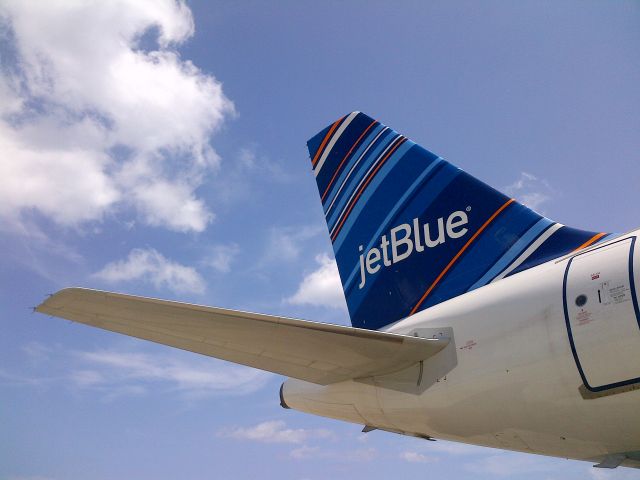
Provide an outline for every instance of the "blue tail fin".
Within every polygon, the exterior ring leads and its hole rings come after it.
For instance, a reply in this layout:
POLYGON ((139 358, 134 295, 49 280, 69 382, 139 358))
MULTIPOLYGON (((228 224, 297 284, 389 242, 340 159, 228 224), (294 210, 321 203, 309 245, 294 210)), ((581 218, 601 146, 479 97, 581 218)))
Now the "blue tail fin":
POLYGON ((361 112, 354 112, 340 119, 309 140, 308 147, 352 322, 355 327, 377 329, 456 296, 601 240, 606 234, 573 229, 549 220, 506 196, 361 112))

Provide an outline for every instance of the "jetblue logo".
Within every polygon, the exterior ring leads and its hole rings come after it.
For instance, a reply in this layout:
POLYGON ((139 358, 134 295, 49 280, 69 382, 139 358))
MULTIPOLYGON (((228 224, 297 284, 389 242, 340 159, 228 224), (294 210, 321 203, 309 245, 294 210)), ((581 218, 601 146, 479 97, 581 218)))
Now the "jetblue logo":
MULTIPOLYGON (((435 228, 431 223, 421 223, 419 218, 414 218, 411 224, 405 223, 391 229, 388 235, 381 236, 379 247, 373 247, 366 252, 360 254, 359 260, 361 277, 359 286, 360 290, 366 285, 367 275, 372 275, 376 273, 383 267, 388 267, 406 259, 414 252, 423 252, 425 248, 430 249, 445 243, 448 238, 454 239, 462 237, 469 231, 465 226, 469 223, 467 213, 459 210, 452 213, 445 219, 441 217, 437 219, 435 228)), ((363 252, 363 246, 359 245, 359 251, 363 252)), ((465 211, 470 212, 471 207, 467 207, 465 211)))

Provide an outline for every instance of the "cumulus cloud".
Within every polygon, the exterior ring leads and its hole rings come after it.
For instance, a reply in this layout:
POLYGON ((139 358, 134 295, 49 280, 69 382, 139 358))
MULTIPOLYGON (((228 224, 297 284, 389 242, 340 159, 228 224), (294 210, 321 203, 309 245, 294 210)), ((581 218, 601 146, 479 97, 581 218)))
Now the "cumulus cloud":
POLYGON ((315 446, 303 445, 292 450, 289 455, 296 460, 320 459, 335 460, 343 462, 368 462, 374 460, 378 455, 377 449, 371 447, 367 448, 351 449, 333 450, 325 449, 315 446))
POLYGON ((313 458, 323 457, 324 453, 319 447, 315 446, 315 447, 303 445, 292 450, 291 449, 290 456, 297 460, 301 460, 313 458))
POLYGON ((259 174, 261 179, 266 179, 278 183, 285 183, 294 179, 293 175, 287 171, 284 165, 280 161, 271 159, 265 156, 258 156, 255 147, 245 147, 240 149, 238 156, 238 171, 245 175, 248 174, 259 174))
POLYGON ((202 261, 203 265, 213 269, 221 273, 225 273, 229 272, 233 261, 240 252, 240 247, 234 243, 226 244, 215 245, 211 247, 210 252, 202 261))
POLYGON ((206 283, 200 274, 192 267, 188 267, 168 259, 152 247, 147 249, 132 249, 126 259, 115 261, 106 265, 103 269, 95 273, 94 277, 110 283, 137 281, 151 284, 157 289, 168 289, 176 293, 194 293, 199 294, 205 291, 206 283))
POLYGON ((342 452, 341 457, 345 460, 349 461, 362 462, 368 462, 373 460, 379 455, 376 449, 372 447, 364 448, 358 449, 342 452))
POLYGON ((266 245, 263 263, 288 261, 289 262, 297 260, 305 248, 305 242, 319 234, 321 230, 318 226, 311 226, 293 227, 289 226, 287 227, 275 227, 270 229, 266 245))
POLYGON ((431 459, 423 454, 417 452, 411 451, 404 451, 399 454, 399 457, 404 460, 411 463, 426 463, 432 461, 431 459))
POLYGON ((56 386, 71 388, 78 392, 98 394, 102 400, 109 401, 122 397, 139 396, 154 393, 172 394, 189 401, 223 395, 242 395, 252 393, 265 386, 273 374, 255 369, 171 349, 164 354, 145 351, 143 342, 136 348, 113 348, 70 351, 61 347, 50 347, 31 342, 22 349, 29 361, 21 363, 21 368, 10 373, 0 369, 0 384, 4 385, 39 388, 52 388, 56 386))
POLYGON ((508 477, 513 477, 524 471, 529 472, 541 472, 554 473, 557 469, 557 459, 537 458, 527 454, 512 452, 504 452, 497 454, 492 454, 484 456, 476 461, 466 465, 466 469, 471 472, 480 472, 489 474, 493 476, 508 477))
POLYGON ((113 350, 75 352, 75 357, 79 362, 80 367, 72 372, 69 377, 76 386, 83 388, 92 388, 111 393, 118 392, 130 395, 144 394, 148 389, 163 385, 171 390, 179 392, 191 398, 203 397, 225 393, 244 394, 253 392, 261 388, 270 377, 268 373, 242 366, 227 364, 208 359, 195 358, 188 360, 182 360, 177 356, 113 350))
POLYGON ((520 176, 516 181, 505 188, 505 193, 516 198, 519 201, 528 207, 534 210, 538 210, 553 197, 553 190, 547 181, 539 178, 532 174, 525 172, 521 172, 520 176))
POLYGON ((290 444, 296 446, 289 453, 290 457, 297 460, 311 460, 324 459, 345 462, 369 462, 376 458, 377 450, 371 447, 354 449, 350 448, 337 449, 334 447, 325 449, 327 442, 323 442, 325 446, 309 445, 315 441, 317 443, 321 440, 329 440, 331 444, 339 439, 331 431, 324 429, 296 429, 288 428, 285 422, 280 420, 264 421, 251 427, 237 427, 221 429, 218 433, 220 437, 276 444, 290 444))
POLYGON ((144 223, 180 231, 203 231, 214 215, 195 192, 205 175, 217 166, 219 159, 209 142, 210 137, 234 110, 233 104, 224 94, 220 82, 180 56, 175 48, 195 34, 191 11, 182 0, 118 0, 110 2, 37 2, 10 0, 0 5, 0 36, 6 50, 0 64, 0 144, 5 160, 0 163, 0 217, 5 225, 20 225, 25 217, 37 212, 62 225, 73 226, 89 221, 99 221, 130 206, 144 223))
POLYGON ((347 309, 340 278, 335 260, 330 258, 327 254, 315 256, 318 268, 304 277, 296 292, 292 296, 287 299, 288 303, 299 305, 309 305, 343 309, 347 309))
POLYGON ((285 421, 275 420, 263 422, 251 427, 239 427, 228 429, 224 429, 219 432, 219 436, 232 438, 242 440, 248 440, 266 443, 285 443, 300 444, 311 438, 329 438, 333 436, 330 431, 323 429, 293 429, 287 428, 285 421))

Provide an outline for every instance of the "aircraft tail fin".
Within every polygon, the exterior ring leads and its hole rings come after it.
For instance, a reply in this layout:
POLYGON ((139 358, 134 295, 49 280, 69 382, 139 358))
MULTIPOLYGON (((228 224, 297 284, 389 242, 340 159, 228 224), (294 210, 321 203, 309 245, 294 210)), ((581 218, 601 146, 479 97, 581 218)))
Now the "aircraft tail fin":
POLYGON ((308 147, 352 323, 359 328, 378 329, 424 309, 492 282, 602 240, 607 234, 574 229, 548 219, 480 181, 436 155, 361 112, 353 112, 336 121, 308 141, 308 147))

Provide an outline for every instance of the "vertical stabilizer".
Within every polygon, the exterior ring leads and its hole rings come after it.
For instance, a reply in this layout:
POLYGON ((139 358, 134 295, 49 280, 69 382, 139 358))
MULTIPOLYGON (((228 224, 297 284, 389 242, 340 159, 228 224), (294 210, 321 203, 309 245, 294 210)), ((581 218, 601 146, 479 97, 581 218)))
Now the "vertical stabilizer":
POLYGON ((363 113, 353 112, 332 123, 307 143, 353 326, 377 329, 446 300, 603 239, 607 234, 577 230, 549 220, 482 182, 363 113))

